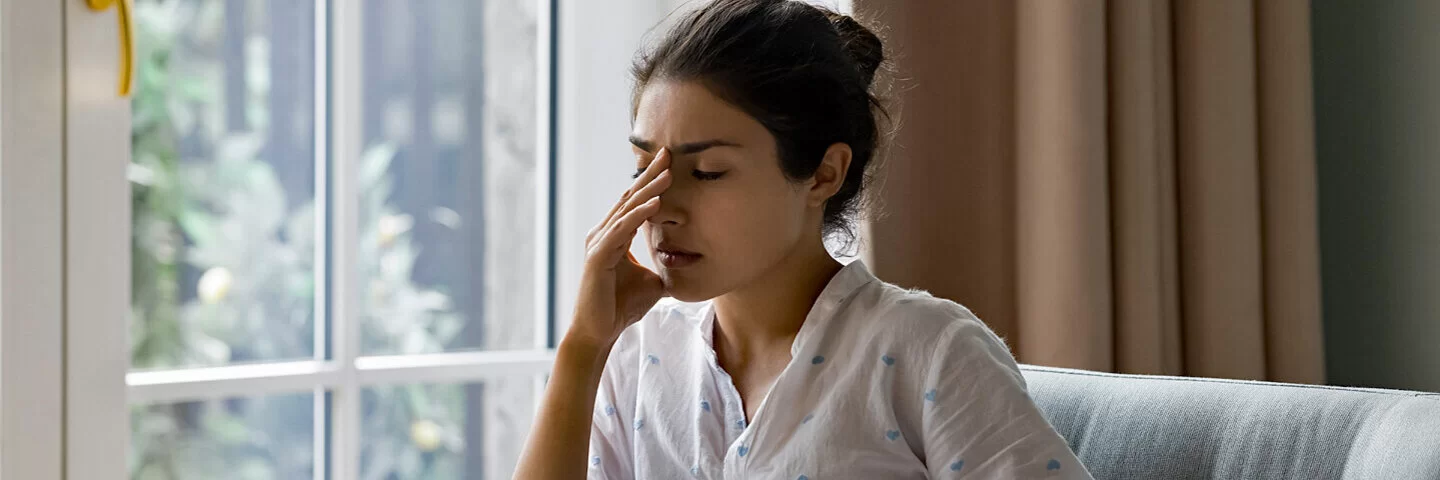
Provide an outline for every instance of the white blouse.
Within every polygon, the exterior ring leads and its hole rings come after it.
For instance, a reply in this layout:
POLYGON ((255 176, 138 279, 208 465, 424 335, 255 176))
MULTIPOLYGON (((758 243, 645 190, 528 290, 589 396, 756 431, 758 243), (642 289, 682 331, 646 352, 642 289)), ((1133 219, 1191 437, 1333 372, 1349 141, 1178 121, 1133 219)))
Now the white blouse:
POLYGON ((666 298, 620 336, 603 371, 591 429, 589 479, 879 479, 1038 478, 1090 479, 1089 473, 1033 403, 1007 344, 965 307, 918 290, 908 290, 876 279, 859 260, 850 262, 828 282, 793 341, 791 361, 779 375, 747 425, 740 396, 728 375, 717 363, 712 341, 714 302, 685 303, 666 298))

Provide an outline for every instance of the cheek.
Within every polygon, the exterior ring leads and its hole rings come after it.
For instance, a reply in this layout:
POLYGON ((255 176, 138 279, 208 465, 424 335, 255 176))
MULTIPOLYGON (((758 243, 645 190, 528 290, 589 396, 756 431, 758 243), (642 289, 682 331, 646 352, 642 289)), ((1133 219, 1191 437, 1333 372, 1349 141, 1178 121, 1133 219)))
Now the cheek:
POLYGON ((750 190, 719 193, 706 198, 705 217, 702 221, 704 234, 718 247, 729 251, 731 258, 765 258, 785 250, 798 241, 803 225, 803 203, 797 203, 793 196, 771 189, 757 190, 750 190))

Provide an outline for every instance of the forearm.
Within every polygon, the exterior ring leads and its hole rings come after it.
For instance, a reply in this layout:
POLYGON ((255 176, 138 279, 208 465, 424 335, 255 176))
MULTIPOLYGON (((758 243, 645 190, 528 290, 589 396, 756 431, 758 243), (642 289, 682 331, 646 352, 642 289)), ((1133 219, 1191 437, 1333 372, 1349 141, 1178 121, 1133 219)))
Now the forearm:
POLYGON ((612 344, 568 336, 559 345, 552 374, 547 384, 535 422, 515 474, 516 479, 531 480, 584 478, 593 411, 601 374, 612 344))

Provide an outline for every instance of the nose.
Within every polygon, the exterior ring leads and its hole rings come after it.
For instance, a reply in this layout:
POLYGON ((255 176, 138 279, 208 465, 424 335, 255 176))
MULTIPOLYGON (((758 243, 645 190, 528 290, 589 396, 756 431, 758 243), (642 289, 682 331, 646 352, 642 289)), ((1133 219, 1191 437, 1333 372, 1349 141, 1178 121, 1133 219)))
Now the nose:
POLYGON ((660 205, 656 214, 647 221, 657 225, 683 225, 686 215, 685 205, 687 200, 680 182, 675 182, 664 192, 659 195, 660 205))

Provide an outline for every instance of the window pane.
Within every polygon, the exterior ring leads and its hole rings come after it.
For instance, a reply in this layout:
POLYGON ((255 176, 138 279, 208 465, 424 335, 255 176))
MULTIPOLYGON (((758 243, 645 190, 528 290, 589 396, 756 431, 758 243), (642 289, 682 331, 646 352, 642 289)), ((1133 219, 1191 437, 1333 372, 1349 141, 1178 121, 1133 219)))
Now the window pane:
POLYGON ((537 238, 535 197, 545 188, 536 175, 536 121, 537 0, 428 0, 403 2, 363 0, 363 136, 366 148, 360 162, 360 247, 357 260, 361 277, 363 352, 367 354, 419 353, 452 350, 533 348, 535 339, 536 252, 545 244, 537 238))
POLYGON ((132 367, 141 369, 187 367, 311 357, 313 352, 314 254, 315 250, 313 70, 313 4, 290 0, 137 0, 134 14, 137 55, 136 91, 132 101, 133 155, 129 172, 132 188, 132 367))
POLYGON ((312 394, 282 396, 140 406, 132 407, 131 414, 130 478, 136 480, 230 479, 239 480, 301 479, 313 477, 314 407, 312 394))
POLYGON ((534 411, 534 381, 528 378, 493 379, 482 383, 458 385, 414 385, 366 390, 362 398, 364 423, 361 434, 361 478, 434 479, 510 479, 534 411))

